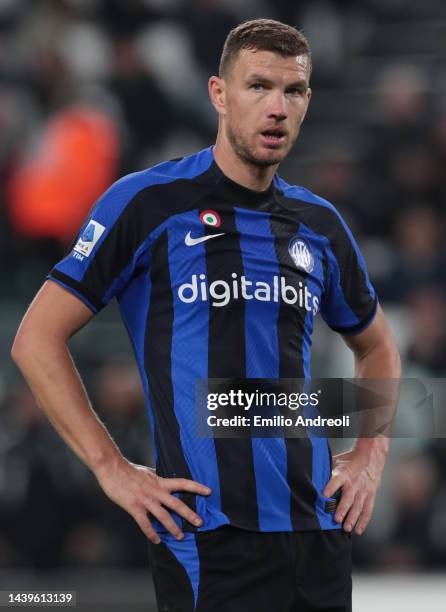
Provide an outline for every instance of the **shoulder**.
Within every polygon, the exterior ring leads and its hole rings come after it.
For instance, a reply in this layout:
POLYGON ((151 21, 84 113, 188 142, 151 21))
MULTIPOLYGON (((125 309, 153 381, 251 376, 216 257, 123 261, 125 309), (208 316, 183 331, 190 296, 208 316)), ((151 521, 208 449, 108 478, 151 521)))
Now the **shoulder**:
POLYGON ((167 161, 158 164, 152 167, 126 175, 118 180, 106 191, 104 195, 122 197, 128 200, 136 196, 146 189, 159 185, 165 185, 182 179, 191 180, 198 177, 209 169, 213 159, 210 147, 199 152, 185 157, 167 161))
POLYGON ((276 174, 274 181, 276 187, 282 195, 282 203, 289 210, 298 213, 303 222, 309 225, 312 230, 326 236, 331 239, 338 237, 353 239, 350 229, 334 204, 322 197, 314 193, 305 187, 296 185, 290 185, 276 174))
POLYGON ((314 193, 305 187, 297 185, 292 185, 288 183, 276 174, 274 181, 276 186, 283 194, 285 198, 299 201, 313 206, 308 208, 312 208, 316 211, 320 211, 323 215, 326 210, 326 214, 327 214, 341 218, 340 214, 336 207, 331 202, 320 196, 314 193))
POLYGON ((200 177, 205 174, 212 164, 213 159, 211 147, 183 158, 167 161, 146 169, 123 176, 109 187, 98 200, 93 210, 93 216, 103 217, 105 221, 114 222, 117 218, 130 217, 139 221, 141 215, 146 217, 150 214, 152 221, 158 222, 171 214, 178 212, 201 190, 200 183, 200 177), (184 179, 190 184, 191 189, 185 189, 184 179))

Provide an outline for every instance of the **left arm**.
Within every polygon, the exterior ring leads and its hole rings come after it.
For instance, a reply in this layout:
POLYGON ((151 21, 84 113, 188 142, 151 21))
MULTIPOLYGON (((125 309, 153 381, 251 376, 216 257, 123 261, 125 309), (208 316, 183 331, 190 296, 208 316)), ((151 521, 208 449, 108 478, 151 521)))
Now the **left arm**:
MULTIPOLYGON (((324 490, 325 497, 332 497, 337 490, 342 487, 342 493, 335 517, 336 521, 343 524, 344 529, 350 533, 353 529, 359 535, 363 533, 371 517, 376 496, 389 447, 389 441, 386 436, 358 438, 352 450, 334 456, 332 475, 324 490)), ((399 379, 401 372, 400 356, 392 333, 379 305, 376 317, 366 330, 354 336, 343 336, 344 341, 354 353, 355 365, 355 378, 386 379, 399 379)))

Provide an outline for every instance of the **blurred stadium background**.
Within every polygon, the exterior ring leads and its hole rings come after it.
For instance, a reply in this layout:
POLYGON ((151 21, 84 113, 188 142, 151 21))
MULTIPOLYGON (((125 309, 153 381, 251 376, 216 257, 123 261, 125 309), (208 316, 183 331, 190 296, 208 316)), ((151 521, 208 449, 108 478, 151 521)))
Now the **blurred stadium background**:
MULTIPOLYGON (((263 16, 281 19, 304 30, 314 51, 313 101, 296 148, 280 171, 285 180, 307 186, 336 204, 356 234, 401 349, 405 376, 444 377, 446 370, 446 260, 445 237, 446 189, 446 6, 443 0, 91 0, 0 0, 0 589, 76 589, 82 610, 155 610, 149 573, 147 545, 136 524, 102 494, 93 477, 59 439, 38 410, 8 354, 20 318, 51 266, 62 256, 95 198, 117 177, 160 161, 187 154, 213 143, 217 119, 207 97, 207 77, 216 71, 223 40, 230 28, 245 19, 263 16)), ((419 439, 415 423, 412 438, 395 440, 374 516, 366 535, 354 540, 355 610, 365 612, 373 608, 440 609, 446 605, 446 588, 440 579, 446 568, 446 445, 443 439, 419 439)), ((109 307, 72 340, 72 349, 96 408, 129 460, 150 463, 148 424, 129 343, 115 307, 109 307)), ((352 359, 338 337, 318 326, 312 368, 321 376, 352 376, 352 359)))

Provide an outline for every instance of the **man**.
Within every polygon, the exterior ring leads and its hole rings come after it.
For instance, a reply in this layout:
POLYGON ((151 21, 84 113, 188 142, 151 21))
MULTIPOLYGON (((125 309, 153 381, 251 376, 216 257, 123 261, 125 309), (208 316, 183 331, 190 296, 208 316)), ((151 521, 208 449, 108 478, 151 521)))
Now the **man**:
POLYGON ((222 55, 219 76, 209 78, 209 96, 220 117, 216 145, 189 157, 164 163, 120 179, 98 201, 70 253, 53 269, 22 322, 13 347, 13 356, 32 388, 38 402, 64 439, 93 471, 106 494, 133 516, 152 544, 153 569, 159 610, 231 611, 351 611, 351 531, 362 534, 370 518, 388 447, 386 438, 359 438, 352 450, 331 459, 327 439, 313 437, 216 439, 197 436, 195 425, 195 381, 216 378, 308 378, 313 320, 319 310, 329 326, 341 333, 354 353, 357 377, 386 378, 399 377, 399 356, 353 237, 332 205, 305 189, 289 185, 275 174, 297 137, 309 105, 311 61, 308 43, 300 31, 276 21, 260 19, 242 24, 229 33, 222 55), (115 295, 118 300, 142 376, 156 449, 156 474, 148 468, 127 462, 92 409, 66 346, 67 340, 115 295), (336 508, 335 492, 343 490, 336 508))

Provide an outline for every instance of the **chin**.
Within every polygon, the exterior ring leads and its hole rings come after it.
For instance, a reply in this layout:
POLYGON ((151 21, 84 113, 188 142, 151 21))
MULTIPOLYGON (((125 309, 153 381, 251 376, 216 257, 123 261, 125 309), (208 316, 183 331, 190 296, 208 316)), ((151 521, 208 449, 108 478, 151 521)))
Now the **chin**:
POLYGON ((289 151, 288 147, 273 149, 269 149, 265 147, 261 147, 249 146, 242 142, 237 142, 237 140, 233 139, 233 143, 234 149, 240 158, 246 162, 255 166, 262 167, 267 167, 279 164, 287 155, 289 151))
POLYGON ((258 160, 258 164, 265 166, 275 165, 283 161, 289 152, 285 150, 267 150, 266 152, 262 152, 255 155, 256 159, 258 160))

